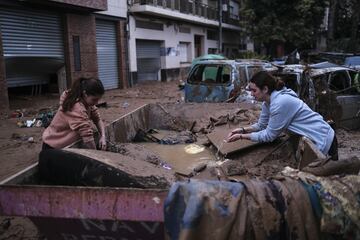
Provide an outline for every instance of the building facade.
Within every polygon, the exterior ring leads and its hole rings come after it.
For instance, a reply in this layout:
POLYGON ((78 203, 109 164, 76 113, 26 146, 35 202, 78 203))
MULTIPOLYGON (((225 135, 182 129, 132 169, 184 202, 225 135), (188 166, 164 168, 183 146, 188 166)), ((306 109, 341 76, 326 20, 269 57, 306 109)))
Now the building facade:
POLYGON ((126 31, 127 19, 127 2, 122 0, 98 0, 94 1, 74 0, 56 0, 40 1, 36 0, 20 1, 13 1, 0 1, 0 25, 1 29, 0 46, 0 109, 6 111, 9 107, 9 94, 13 89, 24 88, 30 89, 32 95, 42 93, 45 88, 60 92, 69 87, 73 81, 80 77, 100 77, 106 89, 123 88, 128 87, 126 54, 127 44, 127 35, 126 31))
MULTIPOLYGON (((204 54, 219 52, 219 21, 218 0, 44 0, 2 0, 0 4, 0 110, 9 110, 9 93, 12 94, 14 89, 25 88, 34 95, 47 91, 60 93, 71 86, 72 82, 81 77, 98 77, 107 89, 125 88, 137 83, 149 81, 167 81, 185 78, 192 60, 204 54)), ((222 53, 232 59, 239 51, 252 49, 252 45, 240 37, 239 14, 240 0, 223 0, 222 13, 222 53)))
MULTIPOLYGON (((134 83, 153 80, 166 81, 180 79, 184 79, 193 59, 202 55, 212 53, 218 53, 219 29, 218 0, 131 0, 129 8, 129 28, 130 32, 129 45, 129 56, 131 76, 131 82, 134 83)), ((251 49, 251 45, 247 44, 246 40, 240 38, 240 33, 241 29, 239 25, 239 1, 231 0, 225 0, 223 8, 222 26, 223 30, 222 37, 223 45, 222 43, 223 54, 230 58, 236 56, 239 51, 251 49)))

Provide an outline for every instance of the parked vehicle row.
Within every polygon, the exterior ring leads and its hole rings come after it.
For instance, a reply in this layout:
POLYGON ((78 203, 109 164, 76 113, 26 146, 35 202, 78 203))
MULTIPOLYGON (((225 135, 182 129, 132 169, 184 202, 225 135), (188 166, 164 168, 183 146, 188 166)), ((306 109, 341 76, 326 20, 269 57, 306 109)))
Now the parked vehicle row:
POLYGON ((349 129, 355 129, 360 128, 360 73, 358 69, 341 66, 327 62, 305 66, 300 64, 290 65, 275 66, 266 61, 246 59, 244 60, 206 60, 197 62, 190 71, 185 86, 185 102, 217 102, 240 101, 248 99, 250 95, 246 90, 246 86, 253 75, 260 70, 270 71, 277 77, 283 80, 288 88, 292 89, 313 109, 319 112, 327 120, 332 120, 339 126, 349 129))

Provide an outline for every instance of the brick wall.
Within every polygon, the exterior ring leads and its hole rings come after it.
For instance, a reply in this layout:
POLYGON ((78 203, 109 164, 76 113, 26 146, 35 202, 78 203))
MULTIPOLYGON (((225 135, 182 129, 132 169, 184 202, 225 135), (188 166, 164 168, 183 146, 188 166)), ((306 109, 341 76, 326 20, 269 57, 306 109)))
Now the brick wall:
POLYGON ((0 34, 0 115, 7 114, 9 109, 9 103, 7 86, 6 79, 5 64, 3 54, 2 40, 1 33, 0 34))
POLYGON ((65 14, 64 24, 65 28, 65 58, 66 64, 67 84, 69 88, 72 82, 80 77, 98 77, 97 57, 96 42, 96 26, 95 19, 94 15, 65 14), (76 71, 74 61, 73 40, 73 36, 79 36, 80 38, 81 71, 76 71))
POLYGON ((117 34, 118 48, 119 68, 119 78, 120 88, 128 88, 129 86, 127 75, 128 68, 126 58, 127 40, 126 31, 125 33, 126 20, 121 20, 117 22, 117 34))

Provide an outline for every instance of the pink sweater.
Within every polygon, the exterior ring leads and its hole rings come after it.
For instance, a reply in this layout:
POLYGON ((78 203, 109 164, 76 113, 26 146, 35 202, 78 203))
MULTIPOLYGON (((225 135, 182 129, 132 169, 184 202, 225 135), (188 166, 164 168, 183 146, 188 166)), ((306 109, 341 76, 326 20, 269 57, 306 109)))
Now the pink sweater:
POLYGON ((91 121, 97 124, 100 119, 100 115, 98 110, 96 106, 86 107, 83 103, 79 101, 75 103, 71 111, 63 112, 62 109, 62 104, 67 95, 67 90, 60 96, 60 106, 50 125, 46 128, 42 136, 43 142, 56 149, 63 148, 81 139, 85 142, 89 142, 94 141, 93 132, 91 121))

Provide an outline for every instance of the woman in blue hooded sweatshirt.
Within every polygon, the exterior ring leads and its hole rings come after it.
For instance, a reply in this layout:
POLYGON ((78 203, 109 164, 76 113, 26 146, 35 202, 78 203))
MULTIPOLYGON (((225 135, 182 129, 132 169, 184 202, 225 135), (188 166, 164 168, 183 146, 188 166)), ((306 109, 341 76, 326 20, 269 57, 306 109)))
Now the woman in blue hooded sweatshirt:
POLYGON ((287 130, 295 134, 306 137, 312 141, 323 154, 331 156, 332 160, 338 160, 337 141, 334 130, 331 127, 323 118, 320 114, 310 109, 306 103, 299 99, 295 92, 285 87, 283 82, 278 80, 269 73, 265 71, 259 71, 250 81, 249 86, 252 96, 258 101, 262 102, 262 109, 259 120, 256 124, 246 127, 234 129, 229 135, 226 141, 231 142, 240 139, 249 139, 258 142, 270 142, 276 139, 283 131, 287 130))

